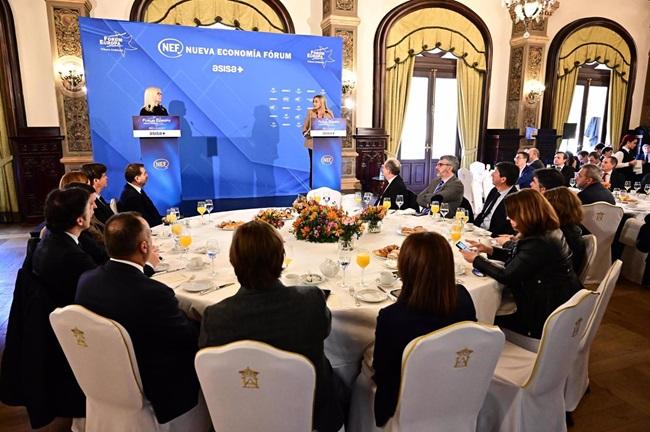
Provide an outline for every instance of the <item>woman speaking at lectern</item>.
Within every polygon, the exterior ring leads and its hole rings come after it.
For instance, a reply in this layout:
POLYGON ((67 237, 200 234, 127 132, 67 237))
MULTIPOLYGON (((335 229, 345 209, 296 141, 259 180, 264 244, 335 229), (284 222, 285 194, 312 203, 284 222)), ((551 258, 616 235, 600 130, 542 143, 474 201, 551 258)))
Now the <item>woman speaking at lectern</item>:
POLYGON ((308 150, 310 163, 309 165, 310 169, 309 186, 312 187, 312 168, 313 146, 313 141, 310 133, 312 120, 316 118, 333 118, 333 114, 327 107, 326 97, 322 95, 315 95, 312 100, 313 108, 308 109, 307 112, 303 127, 303 135, 305 138, 304 145, 308 150))
POLYGON ((141 108, 140 113, 141 116, 167 116, 169 115, 166 109, 162 104, 162 92, 160 88, 156 87, 149 87, 145 89, 144 96, 144 106, 141 108))

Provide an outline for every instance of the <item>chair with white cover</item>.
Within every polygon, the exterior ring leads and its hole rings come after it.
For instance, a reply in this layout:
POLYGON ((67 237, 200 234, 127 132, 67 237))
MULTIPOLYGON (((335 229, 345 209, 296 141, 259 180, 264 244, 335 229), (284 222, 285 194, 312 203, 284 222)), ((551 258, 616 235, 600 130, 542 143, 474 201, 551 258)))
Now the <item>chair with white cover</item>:
POLYGON ((471 163, 469 169, 472 175, 472 192, 473 196, 472 201, 475 214, 479 214, 482 209, 484 200, 484 195, 486 196, 483 191, 483 179, 488 173, 485 168, 485 164, 481 162, 476 161, 471 163))
POLYGON ((412 340, 404 350, 402 358, 402 379, 399 398, 395 414, 381 430, 375 426, 374 411, 374 394, 376 389, 368 367, 359 376, 353 389, 348 430, 357 432, 376 431, 475 431, 478 412, 480 410, 504 342, 504 335, 497 327, 468 322, 460 322, 412 340))
POLYGON ((578 346, 588 320, 594 308, 597 296, 594 292, 582 289, 568 301, 556 309, 547 319, 545 323, 538 353, 534 353, 507 341, 499 360, 483 406, 479 414, 477 430, 489 432, 493 431, 508 432, 524 431, 529 432, 566 431, 564 392, 565 384, 570 368, 576 357, 578 346))
POLYGON ((109 206, 113 212, 114 213, 116 214, 120 212, 118 212, 117 201, 115 198, 111 198, 110 203, 109 201, 109 206))
POLYGON ((624 225, 618 241, 624 245, 623 251, 621 257, 623 263, 621 272, 624 278, 638 284, 642 283, 644 271, 647 264, 645 264, 648 254, 637 249, 636 244, 640 229, 644 224, 643 220, 635 218, 629 218, 624 225))
POLYGON ((460 168, 458 171, 458 178, 462 183, 464 187, 464 196, 469 202, 473 209, 474 208, 473 181, 473 176, 470 170, 466 168, 460 168))
POLYGON ((585 243, 585 262, 582 270, 579 276, 580 282, 584 285, 586 282, 587 276, 592 268, 594 264, 597 254, 598 246, 596 237, 592 234, 582 236, 585 243))
POLYGON ((217 347, 204 348, 196 354, 195 365, 215 431, 263 431, 267 432, 308 431, 312 430, 312 416, 316 376, 313 365, 304 356, 280 350, 260 342, 244 340, 217 347))
POLYGON ((485 200, 490 192, 494 186, 492 180, 491 171, 486 171, 486 173, 482 180, 483 190, 483 200, 485 200))
POLYGON ((600 284, 596 292, 599 294, 592 314, 587 324, 585 332, 579 344, 576 358, 571 368, 567 379, 564 393, 565 397, 565 410, 571 412, 575 410, 586 391, 589 385, 588 368, 589 358, 591 345, 596 335, 621 272, 622 263, 620 260, 616 260, 609 270, 606 276, 600 284))
POLYGON ((307 199, 311 200, 316 197, 320 197, 320 204, 325 204, 333 206, 339 206, 341 203, 341 194, 340 192, 327 187, 321 187, 316 189, 310 190, 307 195, 307 199))
POLYGON ((585 284, 598 284, 604 277, 611 264, 611 247, 614 237, 624 213, 623 208, 604 202, 598 202, 590 204, 583 205, 583 224, 597 239, 597 251, 595 260, 585 280, 585 284))
POLYGON ((139 371, 130 336, 124 328, 118 323, 100 316, 79 305, 70 305, 63 308, 58 308, 50 314, 50 323, 80 386, 86 397, 86 411, 85 430, 95 432, 139 432, 143 431, 164 432, 193 430, 194 431, 207 431, 210 427, 208 415, 202 402, 195 408, 165 424, 158 423, 151 405, 144 395, 139 371))

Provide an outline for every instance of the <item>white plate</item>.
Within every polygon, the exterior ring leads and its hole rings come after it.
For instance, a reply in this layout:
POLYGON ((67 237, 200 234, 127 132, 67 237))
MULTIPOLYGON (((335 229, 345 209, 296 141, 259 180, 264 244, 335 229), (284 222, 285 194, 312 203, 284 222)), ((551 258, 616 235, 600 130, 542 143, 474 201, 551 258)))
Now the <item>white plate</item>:
POLYGON ((200 279, 196 280, 192 280, 184 283, 180 286, 186 291, 191 292, 198 292, 207 289, 212 288, 213 284, 212 280, 208 279, 200 279))
POLYGON ((379 290, 375 289, 365 289, 358 291, 355 295, 359 300, 370 303, 378 303, 383 301, 387 299, 387 294, 379 290))
POLYGON ((185 267, 186 270, 191 271, 199 271, 203 269, 206 265, 206 263, 204 261, 201 265, 197 266, 195 266, 188 264, 185 267))
POLYGON ((304 274, 300 276, 301 283, 305 285, 314 285, 314 286, 324 282, 325 281, 325 277, 318 274, 310 273, 312 274, 304 274))
POLYGON ((160 272, 169 270, 170 266, 168 263, 159 263, 157 267, 153 270, 155 270, 155 272, 160 272))

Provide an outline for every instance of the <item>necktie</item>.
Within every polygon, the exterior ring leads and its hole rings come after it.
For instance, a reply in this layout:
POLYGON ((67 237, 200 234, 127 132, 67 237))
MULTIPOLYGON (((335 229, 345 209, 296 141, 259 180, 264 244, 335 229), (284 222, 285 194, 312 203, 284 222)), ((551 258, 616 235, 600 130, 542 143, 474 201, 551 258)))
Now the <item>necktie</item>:
POLYGON ((499 194, 500 193, 498 193, 493 196, 493 199, 489 202, 481 213, 480 218, 480 222, 477 224, 479 225, 482 223, 485 218, 486 217, 491 214, 492 209, 498 198, 499 194))
POLYGON ((437 186, 434 191, 434 195, 436 195, 441 190, 445 183, 445 182, 441 180, 439 184, 437 186))

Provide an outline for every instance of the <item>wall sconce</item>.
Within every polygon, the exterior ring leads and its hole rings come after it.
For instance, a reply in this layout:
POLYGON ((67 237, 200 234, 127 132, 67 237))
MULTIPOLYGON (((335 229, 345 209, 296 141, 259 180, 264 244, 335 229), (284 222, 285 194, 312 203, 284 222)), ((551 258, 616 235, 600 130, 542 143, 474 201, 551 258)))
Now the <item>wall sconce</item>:
POLYGON ((526 101, 530 104, 533 105, 537 104, 540 100, 545 88, 544 84, 537 80, 530 80, 525 83, 524 88, 524 93, 526 97, 526 101))
POLYGON ((342 92, 344 96, 348 96, 352 92, 356 86, 356 77, 355 73, 347 69, 343 69, 342 74, 342 92))
POLYGON ((83 64, 81 58, 74 56, 64 56, 56 59, 54 66, 56 81, 64 92, 72 96, 77 96, 85 92, 85 85, 83 64))

